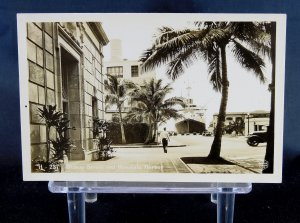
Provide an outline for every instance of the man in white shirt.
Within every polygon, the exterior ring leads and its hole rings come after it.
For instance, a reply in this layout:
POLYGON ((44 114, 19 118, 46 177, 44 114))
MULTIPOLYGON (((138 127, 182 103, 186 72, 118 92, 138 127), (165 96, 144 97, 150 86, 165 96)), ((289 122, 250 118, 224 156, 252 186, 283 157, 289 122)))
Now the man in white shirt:
POLYGON ((164 128, 164 131, 160 133, 160 138, 162 139, 162 143, 164 151, 164 153, 168 153, 167 152, 168 141, 170 141, 169 135, 167 131, 166 132, 166 128, 164 128))

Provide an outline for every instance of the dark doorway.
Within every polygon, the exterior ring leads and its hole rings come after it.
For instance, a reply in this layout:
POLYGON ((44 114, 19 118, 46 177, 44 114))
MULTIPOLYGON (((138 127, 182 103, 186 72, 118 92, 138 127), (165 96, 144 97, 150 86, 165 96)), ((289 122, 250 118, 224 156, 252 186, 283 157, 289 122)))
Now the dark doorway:
POLYGON ((65 112, 67 117, 70 121, 70 127, 75 127, 75 130, 69 130, 67 134, 71 139, 75 147, 73 148, 71 153, 68 154, 69 159, 74 160, 83 159, 84 157, 82 149, 81 124, 80 105, 81 107, 80 100, 81 102, 80 95, 80 88, 79 63, 74 56, 62 47, 61 48, 61 67, 62 89, 62 104, 63 112, 65 112))

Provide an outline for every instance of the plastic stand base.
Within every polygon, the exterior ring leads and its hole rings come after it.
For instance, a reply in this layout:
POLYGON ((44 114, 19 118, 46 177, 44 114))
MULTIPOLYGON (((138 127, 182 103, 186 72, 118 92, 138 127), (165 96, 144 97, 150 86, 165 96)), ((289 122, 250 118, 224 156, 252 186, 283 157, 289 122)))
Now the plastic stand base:
POLYGON ((54 193, 67 193, 69 217, 69 223, 85 223, 85 202, 90 202, 88 203, 97 202, 97 193, 178 193, 211 194, 211 201, 217 205, 217 223, 232 223, 234 216, 234 208, 235 194, 245 194, 250 192, 252 188, 252 183, 191 183, 149 182, 56 182, 50 181, 48 185, 49 190, 54 193))

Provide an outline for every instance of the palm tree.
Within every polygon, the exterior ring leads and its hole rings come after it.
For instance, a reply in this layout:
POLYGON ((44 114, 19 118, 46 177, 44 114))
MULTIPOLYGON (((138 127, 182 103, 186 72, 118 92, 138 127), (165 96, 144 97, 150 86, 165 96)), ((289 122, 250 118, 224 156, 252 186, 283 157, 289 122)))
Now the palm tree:
POLYGON ((271 48, 269 52, 269 55, 271 59, 272 69, 272 81, 270 85, 269 84, 269 88, 271 92, 271 103, 270 118, 268 130, 268 137, 266 150, 265 159, 266 163, 267 161, 267 165, 266 167, 263 171, 263 173, 273 173, 274 167, 274 122, 275 102, 275 62, 276 42, 276 22, 272 22, 268 23, 264 23, 265 27, 267 33, 271 35, 271 48))
POLYGON ((148 82, 145 81, 143 85, 141 86, 136 85, 134 89, 131 93, 133 104, 135 101, 136 105, 131 110, 127 116, 128 121, 135 121, 139 122, 146 121, 149 127, 148 137, 144 143, 157 142, 157 132, 159 124, 165 122, 171 118, 177 119, 181 116, 173 106, 179 105, 184 106, 184 101, 174 98, 166 99, 167 94, 173 91, 169 84, 165 85, 162 84, 162 80, 160 79, 156 81, 155 79, 152 79, 148 82))
POLYGON ((141 57, 144 71, 150 70, 163 64, 167 64, 167 73, 170 78, 175 79, 180 75, 184 73, 185 68, 190 66, 199 59, 202 59, 208 63, 208 73, 214 90, 221 92, 222 97, 219 109, 218 120, 214 139, 208 157, 212 159, 216 159, 220 158, 222 135, 225 120, 228 97, 229 82, 227 71, 227 50, 231 49, 236 60, 241 66, 250 71, 263 83, 265 82, 265 77, 262 70, 265 64, 259 53, 256 52, 258 48, 262 51, 269 48, 263 43, 268 36, 261 27, 259 23, 249 22, 195 22, 195 29, 185 29, 177 31, 168 27, 162 27, 159 32, 151 48, 147 49, 141 57))
POLYGON ((237 134, 235 135, 239 135, 239 133, 243 134, 244 127, 245 129, 244 123, 243 121, 239 119, 240 120, 233 121, 229 123, 230 124, 224 127, 226 132, 230 134, 234 131, 237 134))
POLYGON ((105 80, 104 84, 107 93, 105 98, 105 102, 108 108, 111 105, 116 105, 118 110, 119 116, 119 121, 121 132, 121 136, 122 144, 125 144, 126 142, 123 119, 122 114, 123 105, 127 98, 127 83, 121 80, 115 76, 110 75, 106 75, 108 76, 108 80, 105 80))

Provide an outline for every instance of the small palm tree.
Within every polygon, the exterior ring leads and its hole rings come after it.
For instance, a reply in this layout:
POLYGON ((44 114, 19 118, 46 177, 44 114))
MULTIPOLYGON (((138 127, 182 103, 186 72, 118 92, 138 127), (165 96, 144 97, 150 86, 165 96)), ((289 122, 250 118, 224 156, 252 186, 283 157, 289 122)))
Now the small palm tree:
POLYGON ((59 161, 59 160, 63 160, 64 155, 70 152, 72 146, 73 146, 70 139, 67 135, 68 130, 71 129, 75 130, 76 129, 69 126, 70 122, 66 117, 66 114, 56 110, 56 106, 47 105, 49 106, 43 106, 43 108, 38 110, 40 118, 45 122, 46 126, 47 148, 47 155, 45 163, 44 162, 45 167, 44 167, 47 172, 53 171, 52 166, 57 166, 59 161), (50 138, 50 131, 52 127, 56 133, 56 138, 50 138))
POLYGON ((127 120, 132 121, 143 122, 141 121, 147 122, 149 127, 149 131, 148 136, 145 143, 157 142, 157 135, 158 125, 172 118, 176 119, 182 117, 173 106, 179 105, 184 106, 184 102, 178 98, 174 98, 166 99, 167 94, 173 91, 169 84, 165 85, 162 84, 162 80, 160 79, 156 81, 155 79, 152 79, 148 82, 144 82, 143 86, 136 85, 131 93, 133 103, 136 102, 136 106, 133 107, 127 116, 127 120))
POLYGON ((127 143, 126 142, 123 119, 122 114, 123 105, 127 98, 127 87, 128 83, 125 82, 115 76, 110 75, 106 75, 108 76, 108 80, 105 80, 104 85, 105 85, 106 93, 105 102, 107 106, 107 108, 112 105, 116 105, 118 110, 119 116, 119 121, 121 132, 122 145, 123 144, 127 143))
POLYGON ((195 22, 195 29, 185 29, 177 31, 168 27, 162 27, 159 32, 151 48, 147 49, 141 57, 143 63, 142 67, 145 72, 163 64, 167 64, 167 72, 168 76, 174 79, 184 73, 185 68, 190 66, 197 60, 202 59, 208 63, 208 73, 214 90, 221 92, 221 100, 214 140, 208 157, 212 159, 219 159, 221 151, 222 130, 225 120, 228 96, 229 83, 227 69, 227 49, 231 50, 236 60, 241 66, 250 71, 263 83, 265 82, 265 77, 262 70, 265 64, 258 51, 269 50, 268 44, 270 37, 261 27, 261 23, 245 22, 195 22))
POLYGON ((44 105, 42 109, 38 108, 39 116, 44 122, 45 120, 46 127, 46 131, 47 147, 46 162, 49 162, 50 160, 50 154, 51 148, 50 141, 53 139, 50 139, 50 131, 51 127, 54 127, 58 125, 59 121, 63 115, 64 114, 56 110, 56 105, 52 106, 52 105, 47 106, 49 107, 45 106, 44 105))

